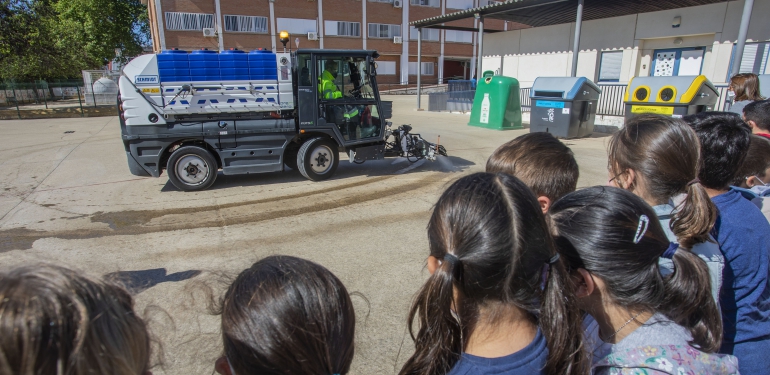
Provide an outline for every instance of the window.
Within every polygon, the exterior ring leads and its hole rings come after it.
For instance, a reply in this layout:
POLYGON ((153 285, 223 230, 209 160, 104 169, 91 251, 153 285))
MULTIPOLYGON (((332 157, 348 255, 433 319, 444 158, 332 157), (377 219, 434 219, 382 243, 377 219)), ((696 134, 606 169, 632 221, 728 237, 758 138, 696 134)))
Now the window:
POLYGON ((165 12, 166 30, 201 30, 204 28, 214 28, 214 15, 212 14, 193 13, 173 12, 165 12))
POLYGON ((397 36, 401 36, 401 25, 393 24, 385 24, 369 23, 368 25, 370 38, 391 38, 397 36))
POLYGON ((389 3, 393 3, 393 0, 369 0, 370 2, 374 2, 389 3))
POLYGON ((473 8, 474 1, 472 0, 446 0, 446 8, 457 9, 464 9, 462 10, 473 8))
POLYGON ((436 7, 440 7, 440 0, 410 0, 410 4, 413 5, 425 6, 436 7))
POLYGON ((358 22, 332 21, 325 21, 325 35, 334 36, 344 36, 361 37, 361 24, 358 22))
POLYGON ((285 30, 290 33, 299 34, 306 34, 312 32, 316 32, 316 20, 312 19, 279 18, 277 18, 276 22, 278 30, 285 30))
MULTIPOLYGON (((744 52, 740 64, 739 73, 770 74, 770 70, 768 67, 770 60, 770 42, 764 42, 760 43, 745 43, 744 52)), ((731 69, 728 71, 732 71, 732 66, 736 48, 734 45, 733 50, 733 54, 731 58, 731 69)))
POLYGON ((473 42, 473 33, 468 31, 446 30, 445 39, 446 42, 471 43, 473 42))
POLYGON ((267 33, 268 29, 268 18, 259 16, 224 15, 225 31, 232 32, 261 33, 267 33))
MULTIPOLYGON (((423 62, 422 64, 421 75, 426 75, 430 76, 434 75, 434 63, 432 62, 423 62)), ((417 62, 409 62, 408 68, 409 70, 409 75, 416 75, 417 67, 417 62)))
POLYGON ((481 7, 489 5, 493 5, 499 3, 503 2, 502 1, 496 0, 480 0, 479 2, 479 6, 481 7))
MULTIPOLYGON (((422 41, 439 41, 440 30, 434 29, 423 28, 422 33, 422 41)), ((410 40, 417 40, 417 35, 418 33, 416 28, 410 25, 410 40)))
POLYGON ((651 72, 650 76, 681 76, 700 75, 704 52, 704 47, 698 47, 696 48, 689 48, 662 50, 655 50, 653 54, 653 60, 651 72))
POLYGON ((394 61, 378 61, 377 64, 377 74, 380 75, 395 75, 396 73, 396 62, 394 61))
POLYGON ((599 76, 598 81, 601 82, 618 82, 620 79, 621 66, 622 66, 623 51, 612 51, 610 52, 602 52, 601 55, 599 76))

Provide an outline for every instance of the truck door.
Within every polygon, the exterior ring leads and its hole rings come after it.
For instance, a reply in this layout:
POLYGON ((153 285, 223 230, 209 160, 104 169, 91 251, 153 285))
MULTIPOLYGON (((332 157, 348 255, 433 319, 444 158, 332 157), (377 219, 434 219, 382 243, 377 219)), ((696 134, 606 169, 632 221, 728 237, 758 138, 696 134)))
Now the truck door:
POLYGON ((372 78, 369 74, 369 63, 368 56, 333 56, 317 55, 315 59, 315 74, 318 80, 317 88, 319 101, 319 117, 324 118, 327 124, 336 127, 342 138, 345 146, 363 143, 370 143, 374 140, 382 138, 382 122, 378 109, 378 97, 372 84, 372 78))

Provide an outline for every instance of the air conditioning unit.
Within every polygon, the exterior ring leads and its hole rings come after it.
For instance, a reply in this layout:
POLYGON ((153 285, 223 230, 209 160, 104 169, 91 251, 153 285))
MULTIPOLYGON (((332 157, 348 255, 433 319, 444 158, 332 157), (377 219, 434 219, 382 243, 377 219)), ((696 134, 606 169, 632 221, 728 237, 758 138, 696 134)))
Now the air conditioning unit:
POLYGON ((217 36, 216 29, 214 28, 203 28, 203 36, 206 37, 215 37, 217 36))
POLYGON ((402 1, 404 0, 393 0, 393 6, 396 8, 402 8, 403 5, 402 1))
POLYGON ((314 32, 309 32, 307 35, 308 40, 318 40, 318 33, 314 32))
POLYGON ((402 37, 400 36, 395 36, 393 39, 393 43, 396 44, 402 44, 402 37))

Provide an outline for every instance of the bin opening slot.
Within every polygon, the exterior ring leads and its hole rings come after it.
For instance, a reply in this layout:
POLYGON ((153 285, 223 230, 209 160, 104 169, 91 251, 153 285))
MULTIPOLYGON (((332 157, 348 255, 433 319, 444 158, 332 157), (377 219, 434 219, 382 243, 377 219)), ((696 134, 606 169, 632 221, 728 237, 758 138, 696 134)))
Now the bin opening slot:
POLYGON ((564 94, 563 90, 562 92, 554 91, 535 91, 534 94, 535 97, 543 97, 558 98, 562 98, 564 94))

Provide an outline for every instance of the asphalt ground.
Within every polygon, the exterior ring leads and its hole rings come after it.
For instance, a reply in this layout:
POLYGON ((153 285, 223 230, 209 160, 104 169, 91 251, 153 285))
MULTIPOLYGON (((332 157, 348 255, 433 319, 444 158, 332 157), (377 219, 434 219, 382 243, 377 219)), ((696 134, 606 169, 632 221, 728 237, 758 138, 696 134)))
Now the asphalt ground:
MULTIPOLYGON (((265 256, 276 254, 297 256, 320 263, 337 275, 353 295, 357 318, 356 353, 351 374, 395 374, 413 350, 406 328, 406 316, 413 296, 428 274, 425 263, 428 252, 426 227, 433 204, 448 184, 464 175, 483 171, 487 158, 497 146, 529 130, 497 131, 466 126, 468 115, 415 111, 415 96, 393 96, 385 99, 394 101, 393 124, 410 124, 429 141, 440 140, 450 155, 435 162, 423 161, 413 164, 404 159, 389 159, 357 165, 343 159, 333 179, 320 182, 307 181, 297 171, 241 176, 220 175, 210 190, 188 193, 176 190, 164 174, 159 178, 140 178, 129 173, 117 117, 0 121, 0 266, 5 267, 43 262, 68 266, 96 276, 108 275, 125 281, 136 295, 137 310, 147 318, 157 342, 154 374, 209 374, 222 351, 218 316, 210 311, 228 283, 238 273, 265 256)), ((606 134, 597 134, 590 138, 564 141, 574 150, 580 169, 579 187, 606 183, 606 134)))

